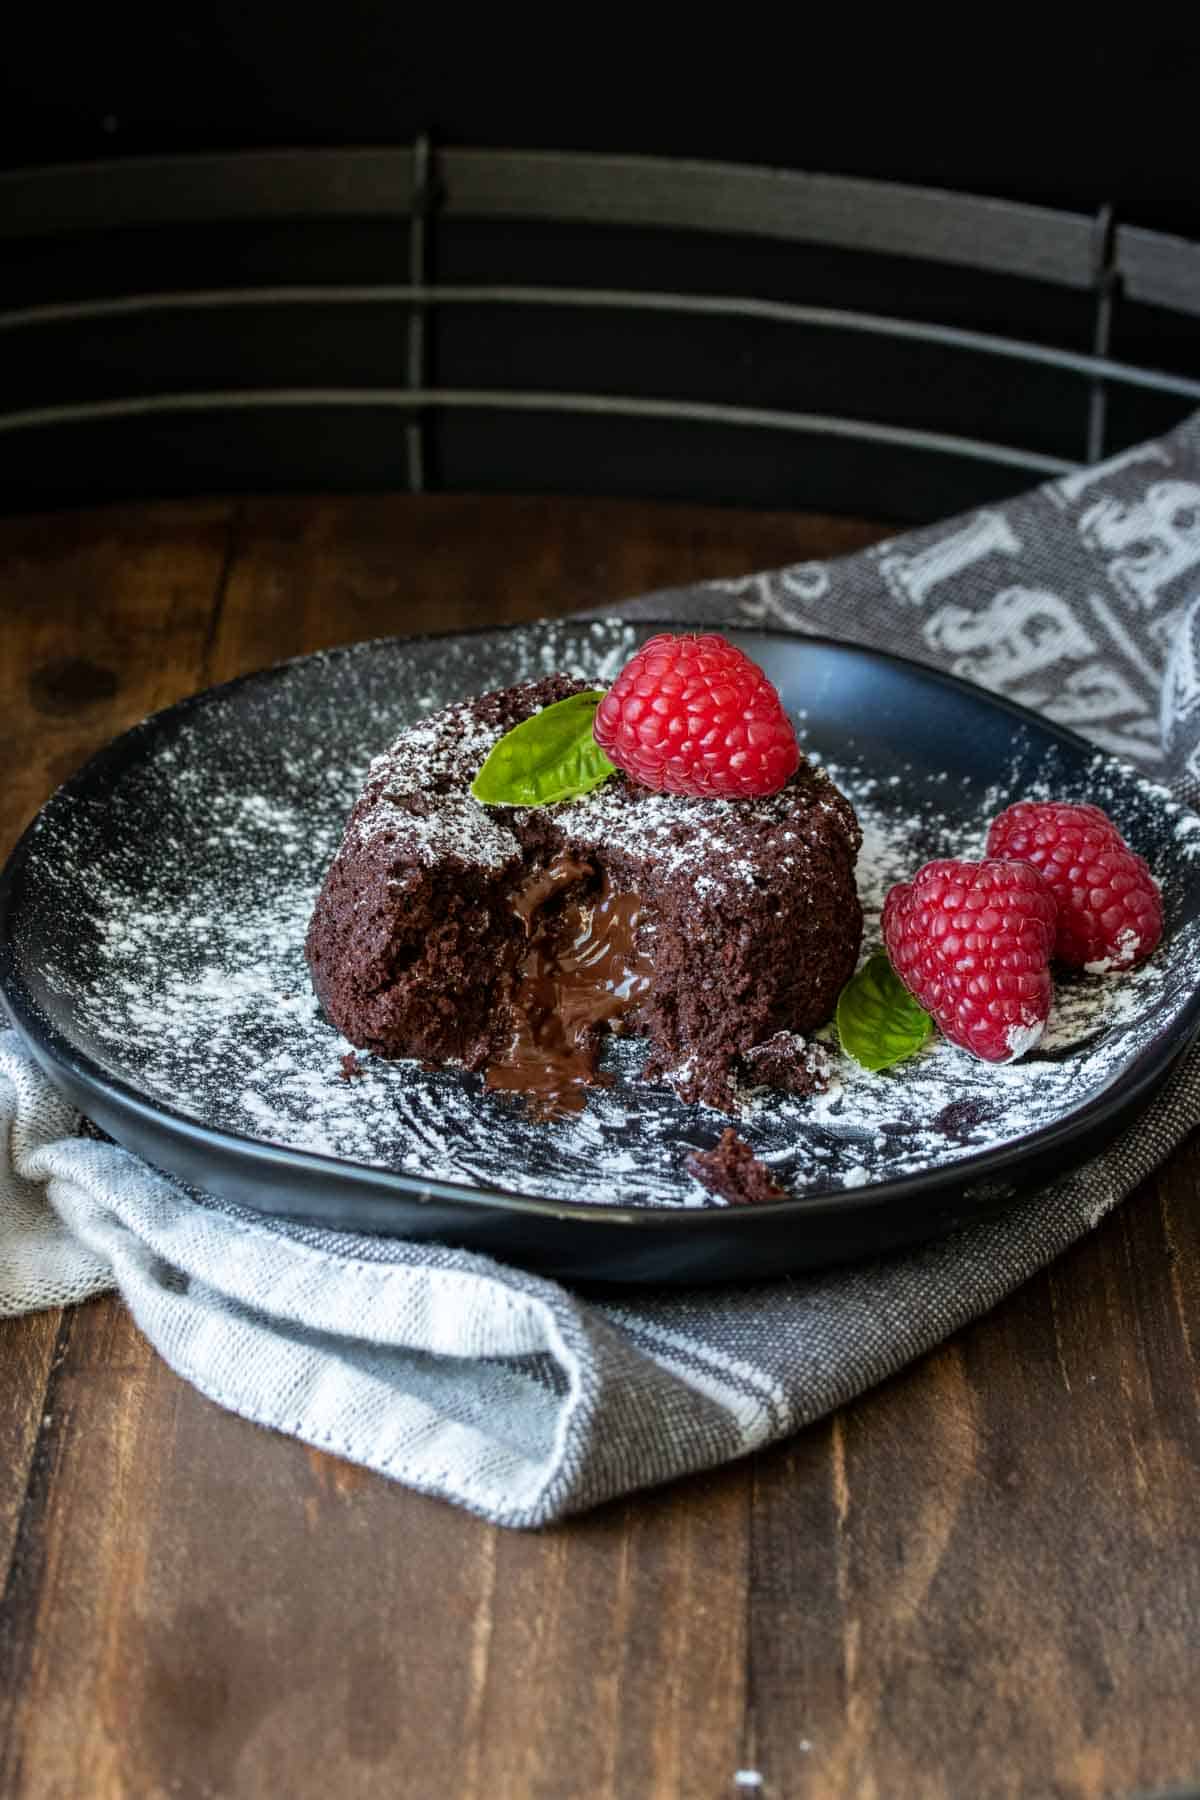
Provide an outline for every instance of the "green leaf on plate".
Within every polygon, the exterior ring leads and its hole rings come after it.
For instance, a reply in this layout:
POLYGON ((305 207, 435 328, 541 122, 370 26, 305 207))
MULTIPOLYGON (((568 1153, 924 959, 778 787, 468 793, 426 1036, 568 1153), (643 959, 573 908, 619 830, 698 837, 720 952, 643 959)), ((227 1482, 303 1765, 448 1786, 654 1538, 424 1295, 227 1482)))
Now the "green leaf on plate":
POLYGON ((918 1053, 933 1029, 931 1018, 918 1005, 893 970, 885 951, 877 951, 846 985, 838 1000, 836 1025, 843 1049, 869 1071, 881 1071, 918 1053))
POLYGON ((538 807, 572 799, 591 791, 614 773, 614 767, 595 741, 592 730, 595 711, 605 691, 589 690, 548 706, 511 729, 494 746, 473 781, 471 792, 483 804, 538 807))

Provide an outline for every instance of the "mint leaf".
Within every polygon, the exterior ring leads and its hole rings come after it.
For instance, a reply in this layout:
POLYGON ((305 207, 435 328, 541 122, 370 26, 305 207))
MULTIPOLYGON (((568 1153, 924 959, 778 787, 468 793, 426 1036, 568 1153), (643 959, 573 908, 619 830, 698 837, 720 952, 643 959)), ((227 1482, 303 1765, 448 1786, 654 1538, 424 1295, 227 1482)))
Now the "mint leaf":
POLYGON ((836 1025, 843 1049, 869 1071, 881 1071, 918 1053, 931 1033, 933 1020, 916 1003, 893 970, 885 951, 877 951, 846 985, 838 1000, 836 1025))
POLYGON ((472 783, 471 794, 484 805, 541 806, 575 798, 592 790, 614 773, 614 766, 595 742, 592 729, 595 711, 605 691, 589 690, 550 705, 513 728, 495 744, 472 783))

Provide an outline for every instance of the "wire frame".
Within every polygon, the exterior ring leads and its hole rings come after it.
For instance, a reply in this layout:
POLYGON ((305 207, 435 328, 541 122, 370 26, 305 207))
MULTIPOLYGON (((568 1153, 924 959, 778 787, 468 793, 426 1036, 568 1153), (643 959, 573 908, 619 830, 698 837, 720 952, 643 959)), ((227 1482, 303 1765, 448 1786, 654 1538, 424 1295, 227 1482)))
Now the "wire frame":
MULTIPOLYGON (((417 492, 437 480, 429 436, 439 418, 498 415, 703 427, 855 445, 1001 472, 1010 481, 1052 475, 1110 452, 1109 396, 1122 391, 1154 398, 1179 416, 1200 401, 1200 368, 1164 368, 1111 353, 1121 307, 1172 315, 1188 330, 1200 311, 1200 246, 1124 224, 1106 206, 1090 217, 960 194, 794 171, 616 156, 439 148, 423 138, 410 148, 260 152, 66 166, 0 175, 0 235, 10 240, 0 294, 0 354, 12 372, 0 390, 0 453, 17 469, 35 444, 83 442, 100 426, 153 430, 155 421, 277 419, 384 416, 403 419, 403 482, 417 492), (440 379, 432 325, 455 317, 475 321, 484 340, 507 318, 546 343, 572 319, 604 320, 616 347, 644 327, 772 333, 771 346, 819 340, 879 347, 1052 377, 1055 444, 996 440, 986 428, 945 430, 934 419, 875 416, 861 406, 767 405, 720 382, 721 392, 656 390, 651 371, 623 390, 619 355, 606 361, 604 385, 440 379), (930 317, 746 291, 572 280, 434 279, 445 245, 464 222, 577 233, 671 234, 671 243, 694 237, 739 242, 954 271, 1069 297, 1084 347, 930 317), (90 243, 125 248, 138 236, 240 227, 263 232, 369 221, 403 237, 405 279, 236 280, 144 286, 141 259, 104 252, 84 293, 77 265, 90 243), (371 314, 402 320, 402 354, 381 370, 356 368, 354 381, 319 379, 307 358, 265 383, 221 363, 246 319, 338 320, 349 338, 371 314), (119 331, 186 319, 191 334, 169 365, 146 372, 131 336, 125 360, 97 357, 119 331), (55 291, 47 244, 71 247, 70 297, 55 291)), ((771 353, 784 370, 793 353, 777 346, 771 353)))

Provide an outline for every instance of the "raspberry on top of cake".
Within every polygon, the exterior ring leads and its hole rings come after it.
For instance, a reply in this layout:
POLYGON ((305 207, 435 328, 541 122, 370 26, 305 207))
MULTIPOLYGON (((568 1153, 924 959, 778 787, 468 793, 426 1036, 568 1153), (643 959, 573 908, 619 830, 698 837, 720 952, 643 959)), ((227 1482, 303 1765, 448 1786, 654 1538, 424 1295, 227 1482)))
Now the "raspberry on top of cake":
MULTIPOLYGON (((411 1057, 484 1071, 490 1087, 517 1090, 543 1115, 583 1106, 586 1087, 604 1079, 596 1065, 603 1032, 620 1031, 649 1039, 646 1078, 670 1079, 683 1098, 730 1110, 736 1078, 802 1088, 820 1085, 823 1066, 803 1037, 828 1019, 857 959, 863 923, 853 872, 861 835, 852 807, 827 776, 796 752, 781 786, 752 798, 655 791, 619 769, 593 791, 555 805, 483 805, 470 793, 473 780, 492 748, 517 724, 588 688, 566 675, 552 675, 450 705, 408 729, 372 765, 316 904, 305 944, 315 989, 331 1021, 351 1043, 384 1056, 411 1057)), ((773 727, 761 734, 778 769, 782 753, 773 727)))

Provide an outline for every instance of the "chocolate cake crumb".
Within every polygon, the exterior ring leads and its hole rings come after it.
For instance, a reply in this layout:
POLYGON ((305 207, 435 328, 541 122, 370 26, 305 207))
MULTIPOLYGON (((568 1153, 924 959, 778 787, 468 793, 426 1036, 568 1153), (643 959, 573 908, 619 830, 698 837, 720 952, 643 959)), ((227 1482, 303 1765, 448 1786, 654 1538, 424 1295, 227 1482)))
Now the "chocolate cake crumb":
POLYGON ((706 1151, 691 1151, 685 1160, 688 1171, 703 1185, 732 1204, 754 1204, 788 1197, 748 1144, 730 1127, 725 1129, 717 1145, 706 1151))
POLYGON ((935 1126, 949 1138, 964 1142, 968 1140, 973 1129, 982 1124, 987 1115, 987 1107, 977 1098, 960 1098, 943 1107, 934 1120, 935 1126))
POLYGON ((340 1079, 348 1083, 355 1079, 365 1078, 366 1071, 360 1062, 355 1052, 351 1051, 341 1056, 340 1079))
POLYGON ((798 1033, 781 1030, 765 1041, 742 1053, 740 1060, 745 1077, 751 1085, 768 1087, 802 1097, 826 1091, 832 1070, 832 1057, 823 1046, 811 1043, 798 1033))

